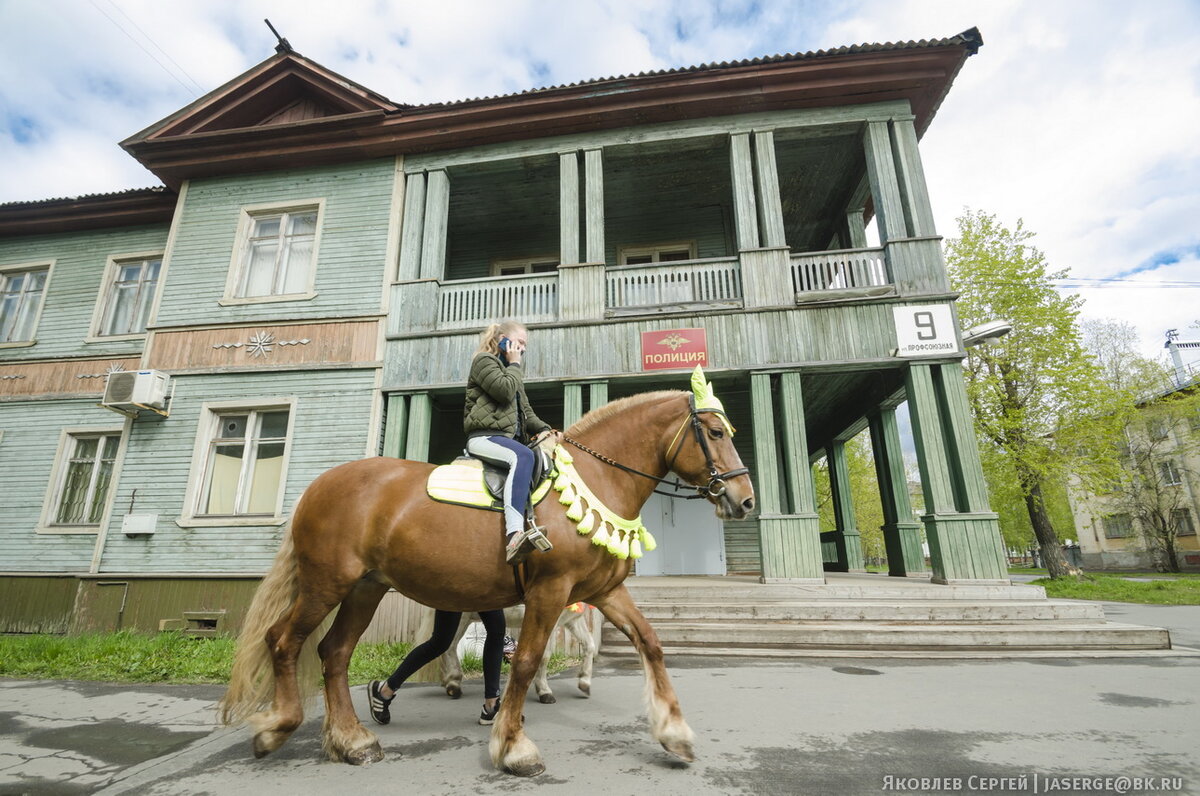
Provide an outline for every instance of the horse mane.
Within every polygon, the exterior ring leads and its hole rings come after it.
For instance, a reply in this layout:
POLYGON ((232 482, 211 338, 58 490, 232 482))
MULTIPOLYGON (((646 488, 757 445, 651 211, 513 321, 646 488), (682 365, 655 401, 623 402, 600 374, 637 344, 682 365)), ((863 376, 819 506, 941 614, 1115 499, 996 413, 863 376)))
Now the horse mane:
POLYGON ((687 394, 684 390, 661 390, 645 393, 641 393, 618 399, 590 411, 565 431, 569 434, 577 435, 585 432, 599 425, 613 416, 633 407, 643 404, 687 394))

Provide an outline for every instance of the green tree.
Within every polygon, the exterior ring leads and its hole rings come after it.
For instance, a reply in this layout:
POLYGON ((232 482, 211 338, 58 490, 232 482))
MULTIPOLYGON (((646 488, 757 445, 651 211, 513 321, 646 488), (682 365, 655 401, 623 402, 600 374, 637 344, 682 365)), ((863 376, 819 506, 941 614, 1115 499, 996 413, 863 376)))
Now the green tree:
POLYGON ((1000 319, 1011 322, 1012 333, 997 341, 968 349, 966 364, 967 390, 978 433, 993 453, 990 482, 1014 481, 1051 578, 1077 573, 1065 560, 1048 504, 1049 485, 1064 483, 1069 472, 1087 483, 1111 479, 1117 462, 1108 454, 1117 425, 1111 414, 1117 398, 1102 382, 1096 365, 1080 344, 1077 320, 1082 298, 1058 293, 1053 282, 1066 276, 1066 270, 1051 270, 1042 252, 1029 243, 1033 236, 1020 221, 1010 230, 990 214, 967 210, 958 220, 959 236, 947 242, 947 264, 952 285, 961 295, 956 305, 963 327, 1000 319))
MULTIPOLYGON (((868 433, 862 432, 846 443, 845 448, 849 481, 856 526, 860 534, 860 541, 865 562, 869 564, 882 564, 886 562, 886 554, 882 531, 883 520, 882 503, 874 466, 873 454, 868 433)), ((836 530, 836 519, 829 480, 828 461, 822 457, 814 467, 817 506, 821 530, 826 531, 836 530)))

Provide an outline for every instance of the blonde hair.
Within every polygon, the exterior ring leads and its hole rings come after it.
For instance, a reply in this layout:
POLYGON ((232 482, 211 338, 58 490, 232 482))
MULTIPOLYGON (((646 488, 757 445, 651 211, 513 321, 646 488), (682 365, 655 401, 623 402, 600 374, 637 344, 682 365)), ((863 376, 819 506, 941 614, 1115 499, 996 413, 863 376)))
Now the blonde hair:
POLYGON ((519 330, 525 330, 526 326, 514 320, 506 320, 498 323, 492 323, 481 333, 479 345, 476 353, 488 353, 494 355, 500 355, 499 342, 502 337, 509 336, 519 330))

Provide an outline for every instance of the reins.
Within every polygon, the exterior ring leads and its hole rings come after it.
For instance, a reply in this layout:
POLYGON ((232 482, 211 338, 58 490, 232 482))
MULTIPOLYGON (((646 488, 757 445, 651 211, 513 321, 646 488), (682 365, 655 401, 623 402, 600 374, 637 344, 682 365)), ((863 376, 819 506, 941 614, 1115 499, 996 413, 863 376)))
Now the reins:
POLYGON ((693 398, 689 395, 689 416, 685 419, 676 433, 667 451, 671 455, 668 469, 672 469, 682 447, 681 435, 690 419, 697 442, 705 456, 710 479, 707 485, 699 486, 652 475, 620 463, 564 434, 563 440, 604 463, 626 472, 672 487, 675 493, 654 489, 654 493, 677 499, 695 500, 719 497, 725 493, 725 484, 731 478, 749 473, 748 468, 740 468, 722 473, 717 470, 714 459, 703 433, 703 425, 698 418, 701 411, 725 416, 724 412, 714 409, 697 409, 693 398), (696 495, 681 495, 675 492, 688 489, 696 490, 696 495), (680 443, 676 449, 676 442, 680 443))

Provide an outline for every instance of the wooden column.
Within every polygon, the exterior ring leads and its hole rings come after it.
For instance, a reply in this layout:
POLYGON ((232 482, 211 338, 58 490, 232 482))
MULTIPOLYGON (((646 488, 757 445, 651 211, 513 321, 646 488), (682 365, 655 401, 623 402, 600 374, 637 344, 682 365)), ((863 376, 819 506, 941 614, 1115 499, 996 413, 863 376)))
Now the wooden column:
POLYGON ((420 277, 428 279, 443 279, 445 275, 445 259, 447 243, 449 190, 449 179, 445 169, 428 172, 426 188, 426 201, 421 253, 421 268, 420 277))
POLYGON ((609 402, 608 393, 608 384, 606 381, 590 382, 590 395, 588 411, 593 410, 605 405, 609 402))
POLYGON ((418 393, 410 396, 405 458, 410 460, 423 462, 428 461, 430 445, 432 414, 432 402, 428 393, 418 393))
POLYGON ((585 225, 586 261, 590 263, 604 263, 606 258, 605 239, 604 178, 603 173, 602 150, 598 149, 585 150, 585 225))
POLYGON ((406 181, 400 256, 397 281, 414 281, 420 277, 423 232, 425 209, 425 188, 426 182, 424 173, 406 175, 406 181))
POLYGON ((838 563, 830 567, 839 571, 860 572, 865 571, 861 542, 861 538, 853 508, 853 495, 851 489, 844 441, 836 440, 827 448, 827 458, 836 526, 835 542, 837 551, 838 563))
POLYGON ((384 434, 383 455, 396 458, 403 458, 405 454, 405 443, 407 435, 407 396, 400 394, 388 394, 387 399, 387 404, 384 434))
POLYGON ((912 117, 895 119, 891 123, 891 137, 894 163, 898 181, 898 187, 908 229, 911 237, 922 237, 936 235, 933 215, 917 144, 917 137, 912 117))
POLYGON ((888 122, 884 121, 867 122, 863 140, 867 169, 875 211, 879 224, 881 243, 901 238, 908 237, 893 156, 888 122))
POLYGON ((754 446, 757 466, 751 475, 755 486, 762 560, 762 582, 786 581, 824 583, 821 561, 818 518, 812 507, 812 485, 807 463, 807 445, 803 419, 803 406, 798 373, 783 374, 780 378, 781 419, 783 426, 783 446, 779 444, 780 435, 776 433, 772 376, 763 372, 751 375, 754 446), (781 489, 777 463, 782 449, 785 462, 786 494, 781 489))
POLYGON ((758 219, 762 235, 761 246, 766 247, 784 247, 786 244, 778 173, 773 135, 773 131, 754 132, 755 173, 757 188, 757 197, 758 219))
POLYGON ((566 383, 563 388, 563 429, 568 428, 579 420, 583 414, 583 385, 579 383, 566 383))
POLYGON ((749 133, 739 133, 731 135, 731 166, 735 214, 736 238, 739 251, 759 248, 759 239, 753 167, 751 154, 750 137, 749 133))
POLYGON ((560 264, 574 264, 580 262, 579 255, 580 220, 579 207, 579 178, 578 155, 575 151, 560 153, 560 264))
POLYGON ((885 407, 870 416, 869 424, 876 471, 884 517, 883 532, 890 576, 902 577, 926 571, 918 523, 913 518, 897 422, 894 408, 885 407))
POLYGON ((996 514, 986 510, 986 492, 969 417, 963 419, 966 401, 960 370, 957 366, 911 364, 906 375, 906 386, 927 511, 922 519, 925 524, 934 582, 943 583, 991 581, 1007 583, 1007 568, 996 514))
POLYGON ((845 248, 859 249, 868 247, 866 235, 864 217, 865 209, 861 207, 847 211, 844 224, 845 248))

